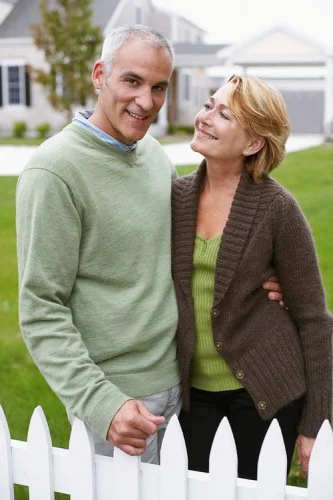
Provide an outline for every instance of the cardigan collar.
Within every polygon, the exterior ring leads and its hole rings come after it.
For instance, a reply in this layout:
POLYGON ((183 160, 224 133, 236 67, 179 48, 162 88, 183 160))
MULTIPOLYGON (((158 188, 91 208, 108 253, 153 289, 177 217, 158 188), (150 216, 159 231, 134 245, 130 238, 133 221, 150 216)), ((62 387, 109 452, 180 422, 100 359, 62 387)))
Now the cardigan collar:
MULTIPOLYGON (((221 242, 217 258, 214 300, 213 307, 222 300, 232 281, 241 258, 246 241, 258 207, 261 193, 260 184, 255 183, 250 174, 244 171, 240 179, 231 207, 230 213, 222 235, 221 242)), ((203 180, 206 174, 206 162, 204 159, 198 169, 193 175, 190 181, 182 192, 182 209, 176 214, 181 228, 181 241, 175 241, 175 257, 178 263, 177 268, 177 279, 184 285, 186 290, 191 290, 191 282, 193 267, 193 256, 195 241, 199 195, 203 180)))

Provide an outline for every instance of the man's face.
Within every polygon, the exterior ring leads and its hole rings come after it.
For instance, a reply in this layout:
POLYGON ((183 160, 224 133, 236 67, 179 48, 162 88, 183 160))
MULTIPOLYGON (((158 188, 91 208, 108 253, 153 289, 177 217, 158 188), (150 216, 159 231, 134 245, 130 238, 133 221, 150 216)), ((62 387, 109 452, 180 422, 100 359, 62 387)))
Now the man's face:
POLYGON ((92 77, 95 88, 100 90, 96 110, 90 119, 92 123, 116 139, 128 145, 144 137, 150 125, 155 119, 165 100, 168 83, 172 72, 172 63, 170 55, 166 48, 155 48, 142 41, 135 40, 127 43, 120 49, 112 66, 111 73, 107 78, 103 62, 99 61, 94 66, 92 77))

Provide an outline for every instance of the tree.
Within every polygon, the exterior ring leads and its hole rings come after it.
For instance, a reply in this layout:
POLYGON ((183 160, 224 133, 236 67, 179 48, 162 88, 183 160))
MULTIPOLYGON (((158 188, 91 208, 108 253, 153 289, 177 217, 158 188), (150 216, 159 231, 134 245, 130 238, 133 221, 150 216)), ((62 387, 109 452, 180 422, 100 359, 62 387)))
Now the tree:
POLYGON ((49 8, 49 0, 39 0, 40 15, 41 19, 40 23, 31 27, 34 39, 35 45, 44 52, 45 58, 49 66, 49 71, 38 69, 33 69, 34 79, 45 87, 50 102, 55 109, 67 111, 67 115, 70 121, 72 115, 72 107, 76 104, 84 105, 89 97, 95 93, 90 78, 92 65, 103 38, 101 28, 92 25, 92 0, 51 0, 53 8, 49 8))

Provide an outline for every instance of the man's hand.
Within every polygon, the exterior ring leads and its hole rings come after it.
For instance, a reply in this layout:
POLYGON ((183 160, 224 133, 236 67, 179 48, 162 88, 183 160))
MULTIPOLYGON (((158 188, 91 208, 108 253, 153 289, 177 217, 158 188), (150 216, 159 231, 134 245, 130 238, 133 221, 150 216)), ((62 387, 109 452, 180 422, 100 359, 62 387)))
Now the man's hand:
POLYGON ((285 304, 283 300, 283 294, 277 276, 271 276, 268 280, 268 281, 263 284, 263 288, 269 291, 268 296, 269 299, 279 302, 280 307, 285 307, 285 304))
POLYGON ((107 440, 111 442, 115 446, 130 455, 142 455, 146 447, 146 439, 157 431, 159 425, 165 423, 165 418, 161 416, 156 416, 149 411, 141 401, 133 400, 129 400, 121 407, 115 415, 110 425, 107 436, 107 440))
POLYGON ((307 437, 300 434, 297 439, 297 464, 301 466, 302 472, 302 477, 306 477, 308 473, 308 469, 310 457, 315 440, 314 438, 307 437))

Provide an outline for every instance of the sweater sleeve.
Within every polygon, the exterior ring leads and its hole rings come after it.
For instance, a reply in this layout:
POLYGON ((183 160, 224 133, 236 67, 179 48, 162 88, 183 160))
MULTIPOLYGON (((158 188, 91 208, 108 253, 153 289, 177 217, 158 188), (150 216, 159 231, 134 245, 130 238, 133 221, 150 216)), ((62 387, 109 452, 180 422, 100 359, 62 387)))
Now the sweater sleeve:
POLYGON ((63 180, 53 173, 45 170, 32 168, 23 172, 18 182, 16 203, 17 243, 19 278, 19 317, 20 325, 25 342, 35 362, 51 387, 71 413, 84 421, 102 436, 106 437, 110 423, 118 410, 130 397, 124 394, 106 378, 101 370, 92 360, 79 332, 73 322, 71 311, 67 304, 73 289, 79 264, 81 236, 81 220, 72 193, 63 180))
POLYGON ((300 434, 315 437, 324 419, 330 419, 332 399, 332 346, 331 341, 333 329, 333 317, 328 311, 315 248, 310 228, 301 210, 294 199, 289 195, 278 195, 280 210, 275 211, 275 216, 279 213, 279 229, 275 243, 275 268, 283 290, 284 298, 292 318, 296 324, 298 329, 303 353, 307 386, 307 391, 301 421, 299 427, 300 434))

